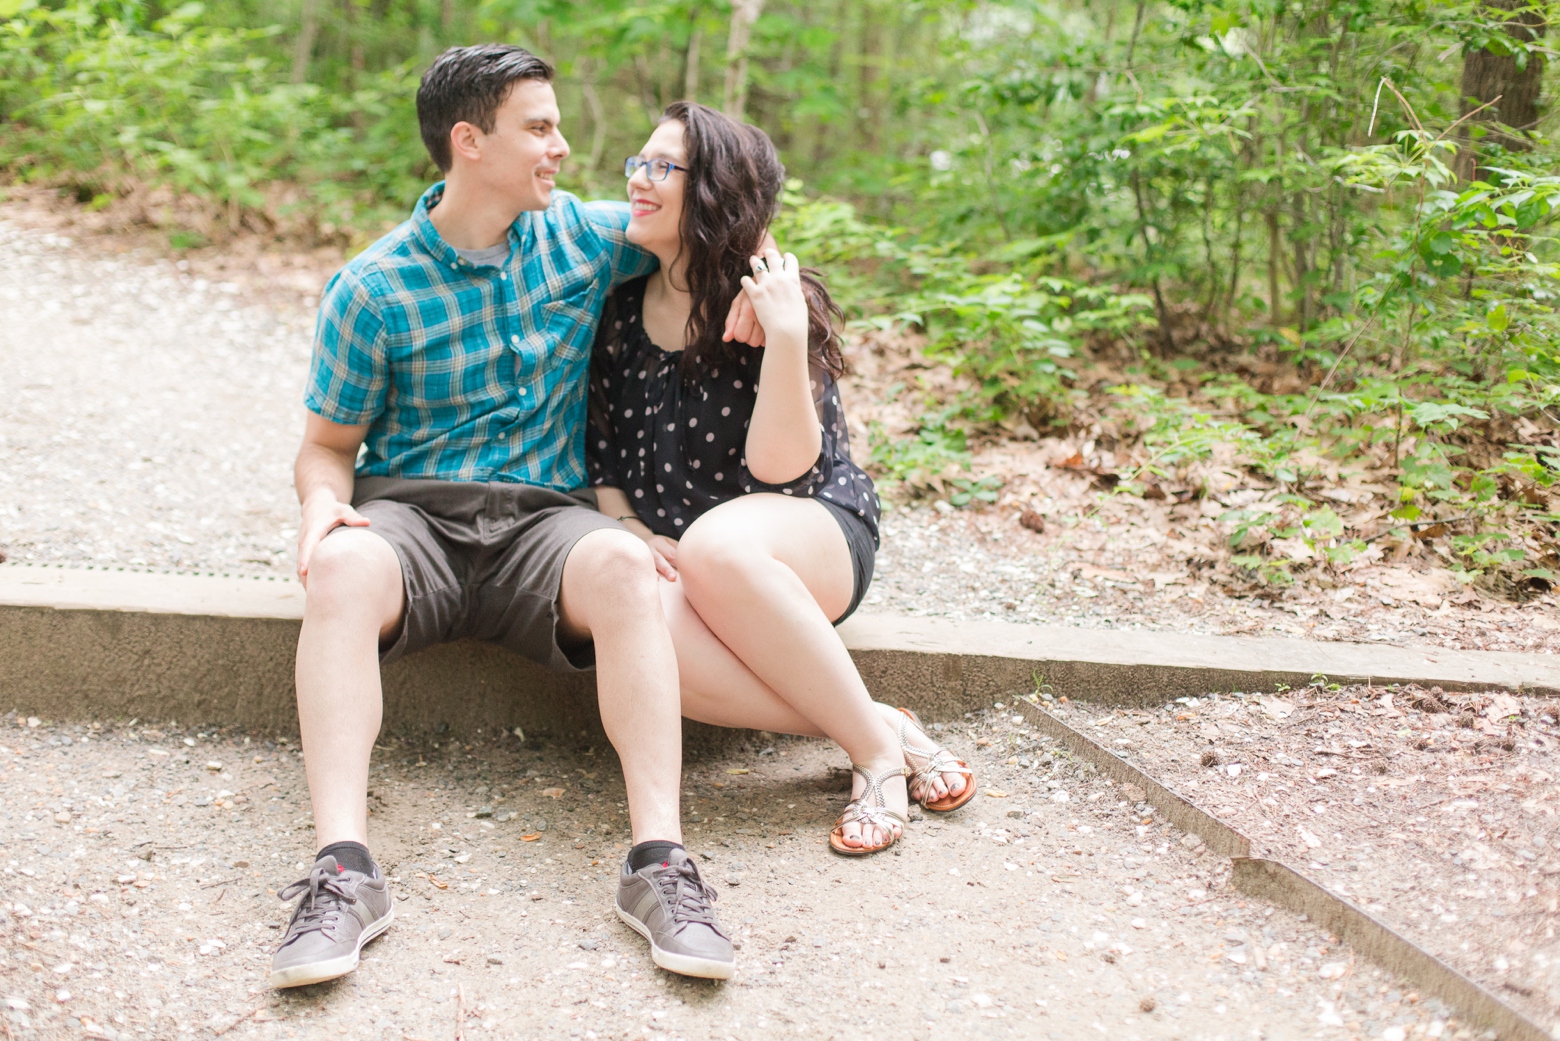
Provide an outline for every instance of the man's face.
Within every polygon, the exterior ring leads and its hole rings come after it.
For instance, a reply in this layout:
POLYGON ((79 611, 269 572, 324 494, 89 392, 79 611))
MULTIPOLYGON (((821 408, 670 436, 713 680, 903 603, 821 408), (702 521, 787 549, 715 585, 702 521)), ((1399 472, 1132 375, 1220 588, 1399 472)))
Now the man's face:
POLYGON ((561 161, 569 155, 571 149, 559 130, 560 114, 552 84, 542 80, 518 80, 495 115, 493 132, 486 134, 473 127, 471 141, 479 158, 473 163, 456 148, 455 164, 467 164, 481 186, 519 211, 547 209, 561 161))

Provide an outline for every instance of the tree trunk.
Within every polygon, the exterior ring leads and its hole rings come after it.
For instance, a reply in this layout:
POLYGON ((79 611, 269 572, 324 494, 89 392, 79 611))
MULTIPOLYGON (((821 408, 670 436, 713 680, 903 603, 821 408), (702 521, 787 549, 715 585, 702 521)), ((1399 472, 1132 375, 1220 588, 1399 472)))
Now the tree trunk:
POLYGON ((301 84, 306 82, 313 49, 318 30, 318 0, 302 0, 300 14, 300 29, 296 38, 290 77, 290 83, 301 84))
POLYGON ((590 119, 592 132, 590 151, 586 163, 586 169, 591 175, 595 175, 604 153, 607 129, 604 106, 596 89, 594 61, 586 57, 579 63, 582 94, 590 119))
POLYGON ((735 120, 742 120, 746 101, 748 65, 746 53, 753 26, 762 11, 765 0, 733 0, 731 24, 728 38, 723 109, 726 114, 735 120))
MULTIPOLYGON (((698 93, 701 55, 702 30, 696 23, 691 29, 684 60, 685 65, 684 73, 683 99, 696 102, 698 93)), ((693 16, 697 19, 697 11, 693 16)))
MULTIPOLYGON (((1477 173, 1477 159, 1470 132, 1472 122, 1505 124, 1517 133, 1491 128, 1486 139, 1509 149, 1525 150, 1531 147, 1529 136, 1539 120, 1538 104, 1545 65, 1544 53, 1535 49, 1527 54, 1524 66, 1519 68, 1517 54, 1493 54, 1488 48, 1465 53, 1461 90, 1463 97, 1462 113, 1466 115, 1483 105, 1499 100, 1464 124, 1460 134, 1462 145, 1457 163, 1459 176, 1470 179, 1477 173)), ((1485 7, 1494 11, 1518 11, 1504 23, 1505 33, 1515 41, 1530 44, 1546 34, 1547 24, 1538 12, 1522 9, 1528 6, 1525 0, 1484 0, 1485 7)))

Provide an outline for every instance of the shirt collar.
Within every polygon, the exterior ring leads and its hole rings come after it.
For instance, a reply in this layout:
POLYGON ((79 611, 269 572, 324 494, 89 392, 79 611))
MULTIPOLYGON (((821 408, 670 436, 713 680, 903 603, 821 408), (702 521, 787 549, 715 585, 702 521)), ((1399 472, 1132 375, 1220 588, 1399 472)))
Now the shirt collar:
MULTIPOLYGON (((418 200, 411 218, 415 236, 424 249, 440 264, 451 268, 472 270, 475 266, 463 260, 442 237, 430 219, 430 211, 437 206, 444 193, 445 182, 441 181, 428 188, 418 200)), ((512 255, 515 250, 524 246, 525 233, 530 231, 530 212, 522 212, 510 226, 507 235, 512 255)))

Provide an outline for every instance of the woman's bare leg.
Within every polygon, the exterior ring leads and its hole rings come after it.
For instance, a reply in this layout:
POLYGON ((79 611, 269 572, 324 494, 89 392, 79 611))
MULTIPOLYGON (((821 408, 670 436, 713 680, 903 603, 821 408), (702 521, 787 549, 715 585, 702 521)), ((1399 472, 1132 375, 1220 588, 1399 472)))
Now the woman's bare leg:
MULTIPOLYGON (((793 732, 822 732, 840 744, 852 761, 879 775, 904 764, 896 734, 870 697, 831 622, 848 607, 854 582, 848 546, 835 518, 815 501, 760 493, 729 501, 701 516, 682 539, 677 550, 678 585, 715 643, 727 649, 759 684, 794 712, 790 719, 750 684, 736 684, 732 663, 721 661, 712 644, 701 639, 700 663, 689 662, 695 678, 683 685, 708 692, 704 675, 718 670, 728 685, 726 700, 740 703, 743 717, 757 709, 785 724, 777 729, 793 732)), ((904 782, 897 777, 884 786, 890 807, 903 815, 908 802, 904 782)), ((866 844, 883 842, 890 836, 873 827, 866 844)), ((735 723, 734 704, 723 715, 735 723)), ((673 625, 675 643, 684 624, 673 625)))
POLYGON ((759 679, 712 633, 686 600, 683 583, 662 580, 660 584, 661 599, 676 650, 681 687, 683 715, 693 720, 722 727, 743 728, 812 737, 827 736, 823 730, 800 713, 759 679))

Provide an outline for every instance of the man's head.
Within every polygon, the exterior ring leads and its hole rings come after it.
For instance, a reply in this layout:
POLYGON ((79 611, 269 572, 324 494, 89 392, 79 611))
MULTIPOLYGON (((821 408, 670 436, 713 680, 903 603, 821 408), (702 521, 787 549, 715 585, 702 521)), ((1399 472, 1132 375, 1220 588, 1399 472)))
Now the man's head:
POLYGON ((432 159, 448 178, 464 180, 479 191, 490 192, 522 211, 547 208, 556 173, 570 148, 559 130, 560 115, 551 82, 554 69, 546 62, 520 47, 498 44, 451 48, 438 57, 423 76, 416 98, 422 139, 432 159))

